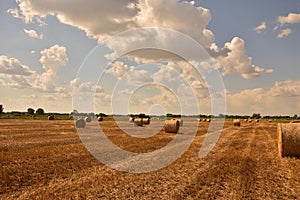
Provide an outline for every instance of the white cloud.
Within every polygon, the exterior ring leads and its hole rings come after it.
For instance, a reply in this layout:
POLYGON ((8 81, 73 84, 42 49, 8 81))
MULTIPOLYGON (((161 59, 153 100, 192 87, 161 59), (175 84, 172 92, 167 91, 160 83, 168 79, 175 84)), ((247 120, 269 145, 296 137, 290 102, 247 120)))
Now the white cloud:
POLYGON ((279 16, 277 20, 280 24, 280 25, 289 24, 293 24, 300 23, 300 14, 294 13, 290 13, 286 16, 279 16))
POLYGON ((18 59, 14 58, 8 58, 7 56, 1 55, 0 58, 0 73, 5 74, 12 75, 16 75, 29 76, 33 74, 34 72, 29 69, 29 67, 21 63, 18 59))
POLYGON ((121 79, 122 79, 123 75, 124 75, 129 71, 134 69, 134 67, 132 66, 130 67, 124 63, 119 61, 115 61, 117 62, 112 63, 109 68, 104 71, 107 73, 109 73, 115 76, 116 78, 121 79))
POLYGON ((266 30, 267 26, 266 27, 266 23, 264 20, 261 24, 254 28, 254 31, 258 33, 262 33, 262 31, 266 30))
POLYGON ((36 39, 41 39, 39 40, 43 39, 43 34, 40 34, 40 35, 34 30, 30 30, 24 29, 24 31, 28 36, 36 39))
POLYGON ((279 34, 278 33, 277 38, 281 38, 280 39, 284 38, 288 36, 292 33, 292 30, 290 28, 286 28, 286 29, 281 30, 279 34))
POLYGON ((227 75, 231 73, 237 72, 241 73, 242 77, 247 79, 257 77, 264 73, 270 73, 273 71, 269 69, 264 69, 258 66, 255 66, 252 62, 252 58, 250 57, 246 54, 245 43, 243 39, 236 37, 231 40, 232 41, 225 44, 224 48, 228 48, 230 51, 227 56, 223 56, 219 57, 216 58, 216 63, 219 68, 221 68, 222 72, 223 75, 227 75))
POLYGON ((300 92, 300 80, 286 80, 288 81, 276 82, 271 88, 267 89, 259 88, 244 90, 238 93, 234 94, 227 94, 227 100, 228 104, 227 107, 228 113, 233 114, 250 114, 257 112, 259 112, 264 115, 291 115, 300 112, 300 104, 299 100, 300 92))
POLYGON ((68 64, 68 58, 66 52, 66 48, 63 46, 55 45, 47 49, 45 49, 41 51, 41 55, 40 62, 42 64, 42 68, 46 71, 38 76, 34 84, 35 85, 34 87, 47 91, 52 91, 57 89, 54 84, 56 79, 57 73, 60 68, 68 64))

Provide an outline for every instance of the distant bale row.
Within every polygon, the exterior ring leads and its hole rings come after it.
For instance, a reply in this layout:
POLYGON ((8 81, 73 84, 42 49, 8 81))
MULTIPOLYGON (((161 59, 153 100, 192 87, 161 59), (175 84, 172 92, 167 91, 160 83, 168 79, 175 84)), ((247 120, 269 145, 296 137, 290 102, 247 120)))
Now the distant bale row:
POLYGON ((149 125, 150 123, 150 118, 133 118, 135 119, 131 118, 129 120, 130 123, 134 123, 134 125, 138 126, 149 125))
POLYGON ((278 124, 278 145, 279 155, 282 157, 290 156, 295 157, 300 157, 300 124, 298 123, 291 123, 287 124, 278 124))

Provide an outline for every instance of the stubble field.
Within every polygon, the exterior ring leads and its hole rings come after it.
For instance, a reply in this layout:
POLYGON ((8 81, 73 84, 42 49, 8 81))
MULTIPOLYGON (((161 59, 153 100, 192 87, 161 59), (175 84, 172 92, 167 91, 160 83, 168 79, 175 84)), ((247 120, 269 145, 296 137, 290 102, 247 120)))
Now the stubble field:
MULTIPOLYGON (((136 174, 121 172, 112 169, 97 161, 85 148, 78 136, 73 121, 13 120, 0 120, 0 199, 300 199, 300 159, 292 158, 282 158, 278 157, 277 140, 277 124, 264 122, 258 123, 242 123, 241 127, 234 127, 230 121, 226 122, 220 138, 213 150, 203 159, 198 158, 198 153, 205 136, 209 123, 200 122, 197 135, 189 149, 174 163, 160 170, 148 173, 136 174)), ((111 121, 100 122, 104 131, 111 140, 120 147, 129 151, 141 153, 154 151, 166 145, 173 139, 174 135, 160 132, 154 137, 142 139, 133 138, 125 134, 111 121)))

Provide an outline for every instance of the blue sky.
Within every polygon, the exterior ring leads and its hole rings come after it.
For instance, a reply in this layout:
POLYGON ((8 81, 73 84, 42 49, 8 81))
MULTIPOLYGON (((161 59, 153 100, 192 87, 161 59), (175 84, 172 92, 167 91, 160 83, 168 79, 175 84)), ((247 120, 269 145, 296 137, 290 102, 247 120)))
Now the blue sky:
MULTIPOLYGON (((160 103, 163 107, 174 101, 168 98, 168 90, 157 93, 157 88, 153 90, 153 97, 149 100, 149 88, 139 97, 140 102, 130 106, 130 96, 135 97, 133 89, 140 85, 153 81, 170 82, 173 68, 179 70, 196 92, 202 112, 210 114, 211 110, 211 97, 206 93, 211 86, 205 83, 205 77, 197 77, 190 67, 169 56, 146 51, 134 53, 115 60, 108 66, 109 60, 99 62, 98 58, 86 57, 93 48, 100 44, 101 48, 96 51, 103 56, 112 56, 111 52, 118 52, 122 46, 129 48, 131 41, 135 42, 140 40, 131 34, 130 39, 114 44, 102 44, 106 40, 124 31, 145 27, 160 27, 178 31, 194 39, 208 51, 220 72, 225 85, 228 114, 250 114, 257 112, 267 115, 287 115, 300 114, 300 66, 299 48, 300 44, 300 0, 248 1, 226 0, 204 0, 193 2, 186 2, 150 0, 98 1, 94 0, 58 3, 54 1, 50 3, 46 1, 22 0, 18 2, 5 0, 0 2, 0 22, 1 26, 0 41, 0 104, 4 105, 5 111, 20 110, 24 111, 31 107, 35 109, 42 107, 48 112, 70 112, 73 108, 72 92, 74 87, 83 92, 82 96, 96 96, 101 103, 94 106, 88 106, 81 111, 111 113, 113 85, 121 81, 122 85, 116 93, 118 98, 116 110, 127 106, 131 108, 128 112, 150 112, 150 108, 160 103), (85 58, 94 66, 94 71, 89 71, 90 75, 77 73, 85 58), (96 86, 92 81, 88 81, 89 76, 102 71, 105 84, 96 86), (140 65, 155 66, 146 68, 140 65), (91 93, 96 90, 98 91, 97 95, 91 93)), ((183 45, 171 36, 166 40, 179 48, 183 45)), ((166 112, 180 112, 171 108, 165 107, 166 112)), ((144 37, 149 39, 153 33, 147 33, 144 37)), ((164 42, 157 39, 157 43, 164 42)), ((187 102, 187 97, 182 97, 187 102)))

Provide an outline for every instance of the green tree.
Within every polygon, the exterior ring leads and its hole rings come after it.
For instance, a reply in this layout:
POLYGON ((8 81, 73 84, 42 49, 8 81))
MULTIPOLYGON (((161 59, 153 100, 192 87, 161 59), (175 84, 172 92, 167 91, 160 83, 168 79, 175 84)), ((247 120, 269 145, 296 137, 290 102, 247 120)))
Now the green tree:
POLYGON ((36 111, 36 114, 39 115, 44 115, 44 110, 42 108, 38 108, 36 111))
POLYGON ((0 114, 2 114, 4 109, 3 105, 0 105, 0 114))
POLYGON ((32 108, 28 108, 27 111, 28 114, 30 115, 34 115, 35 110, 32 108))

